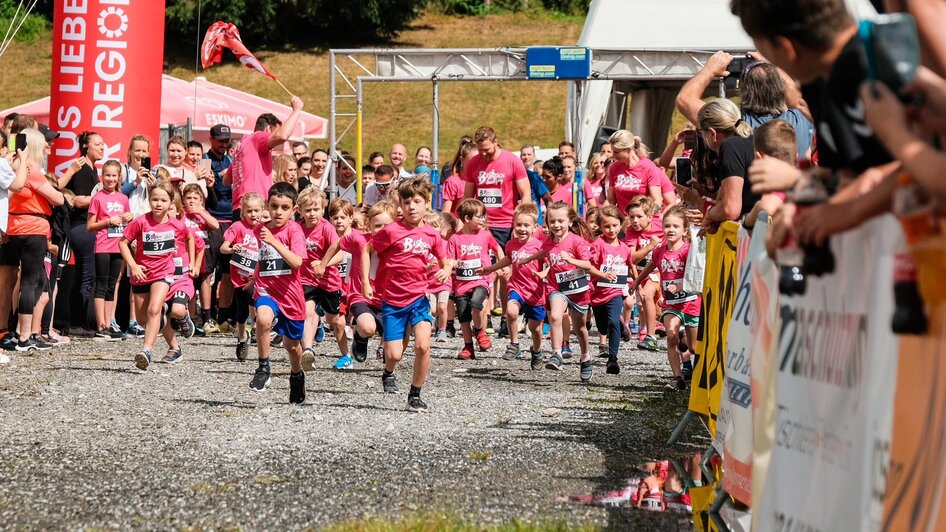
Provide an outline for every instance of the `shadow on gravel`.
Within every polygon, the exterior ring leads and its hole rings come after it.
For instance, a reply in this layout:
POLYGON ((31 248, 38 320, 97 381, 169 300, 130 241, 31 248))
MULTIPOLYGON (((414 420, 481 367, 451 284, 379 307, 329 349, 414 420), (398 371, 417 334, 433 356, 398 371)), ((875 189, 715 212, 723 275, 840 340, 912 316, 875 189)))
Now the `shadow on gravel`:
POLYGON ((51 369, 58 371, 62 370, 75 371, 96 372, 94 373, 103 372, 109 372, 133 374, 143 374, 140 370, 129 368, 98 367, 67 366, 60 366, 51 369))
POLYGON ((383 407, 374 405, 362 404, 353 404, 332 403, 321 406, 327 407, 344 408, 362 410, 372 410, 394 412, 403 412, 403 407, 383 407))
POLYGON ((245 409, 254 409, 258 408, 258 405, 250 403, 231 401, 223 401, 203 399, 173 399, 175 402, 187 404, 198 404, 210 407, 231 407, 245 409))

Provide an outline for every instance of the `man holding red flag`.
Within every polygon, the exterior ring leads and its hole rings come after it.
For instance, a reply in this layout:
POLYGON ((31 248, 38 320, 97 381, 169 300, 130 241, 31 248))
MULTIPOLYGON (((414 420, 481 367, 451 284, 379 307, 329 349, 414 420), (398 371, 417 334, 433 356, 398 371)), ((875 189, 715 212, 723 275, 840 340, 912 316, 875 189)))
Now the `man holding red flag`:
POLYGON ((271 113, 265 113, 257 119, 253 133, 244 137, 234 153, 228 181, 226 177, 223 183, 232 185, 233 209, 232 221, 240 221, 240 208, 242 196, 253 191, 266 199, 268 192, 273 183, 273 164, 271 151, 287 141, 295 127, 303 107, 303 102, 298 96, 293 96, 290 103, 292 111, 284 123, 271 113))

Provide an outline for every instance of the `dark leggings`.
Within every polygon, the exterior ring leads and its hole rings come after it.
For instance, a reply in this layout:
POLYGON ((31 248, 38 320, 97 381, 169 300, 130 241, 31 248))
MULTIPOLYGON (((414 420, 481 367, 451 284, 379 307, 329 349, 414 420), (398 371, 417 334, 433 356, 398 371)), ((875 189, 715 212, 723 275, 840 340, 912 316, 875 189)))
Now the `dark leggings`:
POLYGON ((235 318, 238 324, 245 323, 249 316, 249 309, 251 294, 244 287, 234 287, 233 296, 233 305, 235 308, 235 318))
POLYGON ((617 358, 621 340, 622 324, 621 319, 624 301, 624 296, 616 296, 600 306, 593 306, 592 309, 597 327, 601 334, 606 334, 608 338, 609 352, 609 358, 617 358))
POLYGON ((34 308, 46 286, 47 280, 44 260, 48 242, 45 236, 35 235, 28 235, 24 236, 10 236, 10 243, 19 249, 20 262, 21 282, 18 310, 20 314, 32 314, 34 308))
POLYGON ((88 303, 93 294, 93 288, 96 276, 95 271, 95 255, 94 251, 95 237, 95 233, 89 231, 84 223, 72 226, 70 233, 70 239, 75 257, 76 266, 81 273, 81 277, 79 281, 79 292, 84 303, 88 303))
POLYGON ((119 278, 123 261, 121 254, 117 253, 95 253, 95 267, 96 277, 94 298, 99 299, 103 299, 110 302, 114 300, 115 290, 115 286, 119 278))

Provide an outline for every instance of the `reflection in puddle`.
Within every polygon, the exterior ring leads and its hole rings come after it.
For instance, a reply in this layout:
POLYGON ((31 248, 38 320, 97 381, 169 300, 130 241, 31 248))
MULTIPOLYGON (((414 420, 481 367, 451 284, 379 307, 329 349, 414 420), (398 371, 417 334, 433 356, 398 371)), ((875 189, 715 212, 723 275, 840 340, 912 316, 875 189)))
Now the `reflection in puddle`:
POLYGON ((641 467, 640 475, 631 478, 623 489, 587 495, 576 495, 567 497, 566 501, 598 506, 639 508, 650 511, 670 511, 691 512, 692 508, 689 488, 702 485, 702 473, 700 469, 701 454, 698 453, 680 460, 674 459, 644 463, 641 467))

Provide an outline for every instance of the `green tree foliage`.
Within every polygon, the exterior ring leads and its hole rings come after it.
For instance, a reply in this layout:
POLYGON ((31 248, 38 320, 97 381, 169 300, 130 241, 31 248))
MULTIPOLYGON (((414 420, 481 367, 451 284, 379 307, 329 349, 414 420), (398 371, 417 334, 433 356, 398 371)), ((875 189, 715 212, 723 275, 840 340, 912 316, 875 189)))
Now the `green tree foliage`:
POLYGON ((583 15, 587 14, 591 0, 431 0, 431 4, 441 8, 446 15, 463 15, 478 16, 500 11, 525 12, 542 9, 569 15, 583 15))
POLYGON ((42 9, 38 7, 23 21, 24 16, 28 2, 21 2, 17 0, 0 0, 0 36, 6 35, 9 29, 10 33, 16 30, 15 40, 23 42, 32 42, 44 34, 49 25, 42 9), (15 25, 10 29, 11 23, 15 25))

